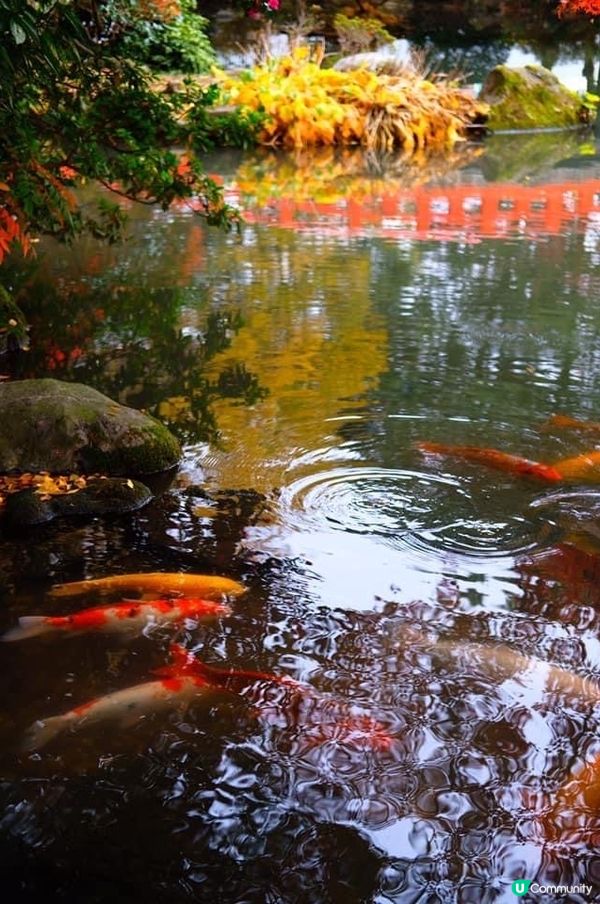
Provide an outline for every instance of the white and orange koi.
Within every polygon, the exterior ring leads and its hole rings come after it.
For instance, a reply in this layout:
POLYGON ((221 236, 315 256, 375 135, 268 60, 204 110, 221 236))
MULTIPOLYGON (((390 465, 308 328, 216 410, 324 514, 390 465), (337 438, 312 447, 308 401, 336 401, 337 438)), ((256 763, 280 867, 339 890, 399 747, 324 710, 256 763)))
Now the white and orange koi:
POLYGON ((128 687, 89 701, 70 710, 65 713, 37 721, 30 727, 23 744, 24 751, 34 751, 46 746, 55 736, 68 729, 77 729, 86 725, 107 721, 118 722, 123 727, 133 724, 144 715, 184 704, 187 705, 194 698, 215 690, 221 690, 198 676, 174 674, 170 676, 128 687))
POLYGON ((24 616, 19 619, 19 625, 5 633, 0 639, 4 641, 15 641, 46 634, 59 634, 63 636, 71 636, 84 632, 95 632, 116 633, 141 631, 145 629, 190 619, 198 621, 227 616, 231 614, 230 607, 212 600, 176 598, 140 602, 132 600, 125 600, 117 604, 85 609, 79 612, 68 615, 48 616, 24 616))
POLYGON ((53 597, 67 597, 92 592, 103 594, 115 592, 136 592, 142 595, 161 595, 212 598, 219 599, 224 596, 236 596, 245 592, 246 588, 241 584, 231 579, 219 576, 182 573, 169 573, 156 572, 116 575, 104 578, 87 580, 56 585, 48 593, 53 597))
MULTIPOLYGON (((172 664, 153 670, 158 679, 129 687, 87 702, 65 713, 38 721, 28 731, 22 749, 33 752, 43 747, 64 730, 78 728, 88 724, 112 720, 124 725, 131 724, 147 713, 188 703, 197 696, 214 692, 232 692, 245 696, 248 689, 265 682, 283 686, 288 692, 278 704, 287 714, 298 713, 298 700, 306 698, 311 716, 309 722, 312 732, 309 747, 319 746, 329 740, 342 740, 356 746, 368 746, 377 750, 388 750, 393 740, 381 724, 362 713, 355 713, 345 704, 335 704, 336 714, 334 718, 321 719, 320 714, 332 705, 312 689, 288 677, 248 670, 225 669, 208 666, 178 644, 171 644, 170 649, 172 664)), ((249 698, 257 715, 269 710, 270 702, 253 696, 249 698)), ((293 715, 292 724, 296 723, 298 715, 293 715)), ((305 728, 301 714, 301 725, 296 727, 305 728)))

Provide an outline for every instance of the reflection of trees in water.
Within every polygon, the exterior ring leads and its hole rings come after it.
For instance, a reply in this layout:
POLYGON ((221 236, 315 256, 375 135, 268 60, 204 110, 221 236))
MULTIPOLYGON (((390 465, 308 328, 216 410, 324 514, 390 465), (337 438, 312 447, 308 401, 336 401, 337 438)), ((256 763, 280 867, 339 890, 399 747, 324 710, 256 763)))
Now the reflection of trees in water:
POLYGON ((423 50, 428 68, 434 72, 451 76, 456 74, 466 78, 471 82, 483 82, 486 76, 494 66, 503 64, 507 60, 511 49, 509 44, 502 42, 494 42, 464 46, 447 46, 435 44, 430 39, 426 39, 418 46, 423 50))
POLYGON ((194 330, 186 330, 181 323, 182 309, 199 301, 191 289, 140 288, 126 284, 96 289, 82 281, 74 286, 50 285, 43 279, 28 287, 24 295, 33 337, 31 352, 15 361, 15 373, 22 377, 49 377, 74 379, 90 385, 125 404, 144 408, 163 419, 183 440, 218 439, 218 427, 211 407, 217 397, 235 398, 241 404, 252 405, 266 394, 255 376, 242 365, 225 369, 210 381, 203 373, 208 362, 230 345, 233 337, 244 323, 238 310, 206 311, 194 330))

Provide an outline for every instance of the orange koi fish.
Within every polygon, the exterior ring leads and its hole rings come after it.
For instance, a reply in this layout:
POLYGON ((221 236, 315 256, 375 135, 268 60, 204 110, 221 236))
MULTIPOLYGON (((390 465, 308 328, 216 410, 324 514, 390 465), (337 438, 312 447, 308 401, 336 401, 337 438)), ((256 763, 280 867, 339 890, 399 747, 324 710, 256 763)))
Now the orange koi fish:
POLYGON ((245 592, 246 588, 238 582, 224 577, 183 573, 158 573, 123 574, 99 579, 93 579, 56 585, 50 592, 50 596, 57 597, 72 596, 92 591, 102 594, 113 592, 138 592, 142 595, 152 594, 154 596, 161 595, 218 598, 229 595, 236 596, 245 592))
POLYGON ((586 836, 593 839, 597 845, 600 835, 600 754, 576 772, 572 773, 564 783, 557 790, 550 810, 543 815, 542 822, 545 833, 549 838, 578 843, 586 836))
POLYGON ((563 459, 554 463, 554 467, 560 474, 562 480, 573 480, 587 482, 596 482, 600 481, 600 450, 592 450, 568 459, 563 459))
POLYGON ((157 679, 129 687, 86 702, 62 714, 37 721, 28 730, 23 746, 24 751, 35 751, 46 745, 62 731, 104 721, 115 721, 123 725, 132 724, 145 714, 181 704, 187 705, 194 697, 214 691, 225 692, 231 690, 240 692, 257 681, 267 681, 285 684, 304 690, 303 686, 288 677, 250 671, 221 669, 206 665, 180 645, 175 643, 170 645, 171 663, 154 670, 157 679))
POLYGON ((523 476, 528 476, 551 482, 559 482, 564 478, 557 465, 549 465, 506 453, 495 449, 471 446, 449 445, 427 442, 419 442, 416 447, 422 452, 454 457, 483 464, 496 469, 523 476))
POLYGON ((530 460, 493 449, 468 446, 457 446, 426 442, 420 442, 417 447, 423 452, 457 457, 465 460, 479 462, 493 468, 522 476, 537 478, 549 482, 579 481, 600 482, 600 450, 592 450, 574 457, 560 460, 550 464, 530 460))
POLYGON ((541 429, 546 430, 551 430, 552 428, 561 429, 570 429, 597 434, 600 434, 600 423, 581 420, 569 416, 563 415, 555 414, 543 425, 541 429))
POLYGON ((549 549, 522 557, 517 564, 518 569, 524 576, 559 583, 568 591, 569 595, 580 603, 589 598, 597 599, 600 592, 600 557, 597 545, 593 551, 592 544, 586 545, 586 538, 570 535, 565 541, 549 549))
POLYGON ((144 603, 128 600, 117 604, 87 609, 67 616, 26 616, 19 618, 19 625, 5 633, 0 639, 4 641, 16 641, 50 633, 58 633, 69 636, 86 631, 115 632, 140 631, 149 626, 158 626, 189 619, 202 620, 212 618, 225 617, 231 614, 231 609, 227 606, 211 600, 177 598, 173 599, 160 599, 144 603))

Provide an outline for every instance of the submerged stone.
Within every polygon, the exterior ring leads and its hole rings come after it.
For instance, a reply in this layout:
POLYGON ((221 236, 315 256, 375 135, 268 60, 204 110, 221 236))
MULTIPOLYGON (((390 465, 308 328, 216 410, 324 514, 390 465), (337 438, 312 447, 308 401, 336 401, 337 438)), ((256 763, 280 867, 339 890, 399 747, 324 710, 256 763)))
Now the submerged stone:
POLYGON ((88 386, 49 379, 17 381, 0 385, 0 473, 9 471, 101 473, 113 476, 150 474, 167 470, 177 464, 181 454, 180 444, 166 427, 155 419, 139 411, 121 405, 88 386))
POLYGON ((85 488, 68 494, 48 496, 31 489, 12 494, 7 497, 5 516, 8 523, 17 527, 31 526, 47 522, 57 517, 68 516, 91 516, 127 513, 139 509, 152 499, 152 494, 149 488, 140 482, 129 479, 117 478, 91 480, 85 488))
POLYGON ((490 72, 482 88, 480 99, 490 105, 487 126, 493 130, 552 128, 566 128, 584 125, 590 121, 590 112, 578 95, 565 87, 552 72, 540 66, 530 65, 520 68, 511 68, 505 65, 499 65, 490 72))

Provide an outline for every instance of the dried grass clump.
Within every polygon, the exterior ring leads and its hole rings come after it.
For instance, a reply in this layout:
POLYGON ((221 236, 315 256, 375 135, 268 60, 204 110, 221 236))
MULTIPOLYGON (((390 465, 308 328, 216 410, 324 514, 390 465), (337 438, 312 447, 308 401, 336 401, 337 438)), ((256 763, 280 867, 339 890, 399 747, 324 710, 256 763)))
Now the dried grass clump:
POLYGON ((485 119, 488 108, 454 83, 430 80, 417 70, 407 68, 394 75, 381 74, 362 69, 346 72, 324 69, 309 61, 302 48, 290 56, 259 66, 236 78, 222 74, 221 83, 224 100, 251 111, 264 111, 267 115, 261 138, 263 144, 298 148, 316 145, 357 145, 377 149, 403 148, 409 151, 428 148, 450 147, 464 138, 468 127, 485 119))

